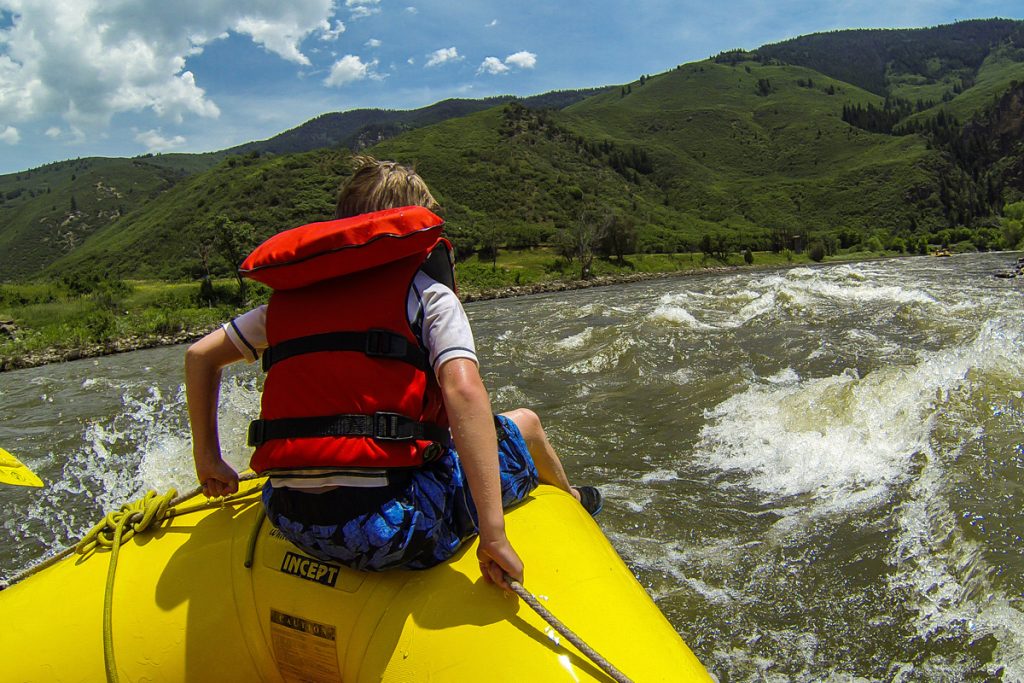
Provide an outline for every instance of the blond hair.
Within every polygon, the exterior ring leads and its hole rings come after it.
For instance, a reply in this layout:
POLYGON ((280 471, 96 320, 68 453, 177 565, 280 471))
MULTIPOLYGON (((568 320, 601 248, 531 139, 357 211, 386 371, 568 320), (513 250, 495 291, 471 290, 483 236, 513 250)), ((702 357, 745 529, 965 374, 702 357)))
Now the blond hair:
POLYGON ((434 210, 439 207, 422 178, 413 169, 393 161, 380 161, 370 156, 360 155, 353 158, 354 173, 339 189, 335 218, 345 218, 365 213, 391 208, 416 205, 434 210))

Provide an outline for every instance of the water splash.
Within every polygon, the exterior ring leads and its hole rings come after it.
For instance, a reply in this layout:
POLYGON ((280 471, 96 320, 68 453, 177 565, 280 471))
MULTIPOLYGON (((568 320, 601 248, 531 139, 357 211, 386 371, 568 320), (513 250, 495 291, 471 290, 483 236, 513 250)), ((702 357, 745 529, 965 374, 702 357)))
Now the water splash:
POLYGON ((906 476, 916 454, 930 452, 929 436, 934 415, 942 409, 949 395, 970 383, 969 375, 981 368, 1010 374, 1024 369, 1017 345, 1008 343, 1002 323, 989 321, 970 345, 919 355, 919 363, 910 367, 883 367, 862 378, 850 368, 833 376, 801 379, 793 368, 751 384, 748 388, 707 411, 708 424, 702 429, 698 453, 716 468, 748 472, 748 485, 775 499, 811 493, 822 507, 837 510, 883 495, 890 485, 906 476))
MULTIPOLYGON (((14 517, 4 519, 3 528, 10 538, 18 539, 13 554, 20 559, 3 568, 11 577, 43 554, 33 548, 49 548, 53 553, 77 541, 101 516, 142 495, 148 488, 163 491, 174 487, 182 492, 196 487, 183 388, 180 384, 163 387, 143 381, 92 377, 80 383, 83 390, 105 396, 112 394, 120 397, 115 401, 96 402, 91 406, 95 413, 81 418, 77 448, 50 451, 45 458, 61 475, 48 478, 47 485, 14 517)), ((259 396, 256 377, 249 373, 227 375, 222 387, 220 428, 224 458, 237 469, 245 468, 250 453, 244 443, 248 421, 258 413, 259 396)))
POLYGON ((587 327, 580 333, 567 337, 556 342, 555 347, 562 350, 578 350, 587 346, 593 335, 593 327, 587 327))
POLYGON ((654 320, 662 320, 686 327, 699 330, 707 330, 714 329, 714 325, 708 324, 697 319, 686 307, 689 297, 682 295, 665 295, 659 304, 649 316, 654 320))

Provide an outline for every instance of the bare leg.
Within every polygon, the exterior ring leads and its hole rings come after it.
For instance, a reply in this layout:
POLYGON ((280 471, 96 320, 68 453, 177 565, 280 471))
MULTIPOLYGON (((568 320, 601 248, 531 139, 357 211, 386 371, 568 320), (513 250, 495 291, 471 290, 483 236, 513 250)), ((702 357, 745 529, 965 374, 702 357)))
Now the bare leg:
POLYGON ((538 416, 531 410, 524 408, 520 408, 503 414, 514 422, 522 434, 537 468, 540 482, 555 486, 572 494, 578 501, 580 497, 579 492, 571 486, 558 456, 555 452, 548 439, 538 416))

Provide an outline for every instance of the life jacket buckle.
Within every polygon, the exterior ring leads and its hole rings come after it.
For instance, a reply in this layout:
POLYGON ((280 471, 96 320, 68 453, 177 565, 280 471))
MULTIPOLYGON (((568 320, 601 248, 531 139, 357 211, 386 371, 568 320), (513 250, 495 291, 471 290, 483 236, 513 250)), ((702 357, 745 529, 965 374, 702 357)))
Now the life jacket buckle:
POLYGON ((409 419, 399 413, 378 412, 373 415, 373 438, 377 440, 389 441, 408 440, 411 435, 411 431, 408 427, 409 419), (403 425, 407 428, 402 429, 403 425))
POLYGON ((408 344, 407 340, 402 336, 385 329, 371 329, 366 332, 366 338, 365 355, 373 357, 382 357, 401 358, 406 355, 408 344))

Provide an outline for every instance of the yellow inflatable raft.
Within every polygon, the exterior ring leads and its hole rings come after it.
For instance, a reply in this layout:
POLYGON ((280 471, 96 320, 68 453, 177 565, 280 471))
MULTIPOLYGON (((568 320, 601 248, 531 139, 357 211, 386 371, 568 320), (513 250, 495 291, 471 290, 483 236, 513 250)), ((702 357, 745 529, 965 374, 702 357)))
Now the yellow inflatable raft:
MULTIPOLYGON (((356 572, 306 556, 285 540, 264 520, 257 495, 223 505, 174 516, 122 545, 110 598, 109 633, 104 633, 104 594, 110 550, 70 556, 0 592, 0 649, 5 653, 0 678, 6 682, 102 681, 108 678, 107 661, 114 661, 120 681, 191 681, 344 682, 608 681, 609 677, 561 637, 522 600, 514 600, 481 580, 473 546, 466 547, 449 562, 428 571, 356 572)), ((525 585, 554 616, 633 681, 708 681, 710 677, 614 551, 594 521, 567 494, 544 485, 506 516, 509 536, 526 564, 525 585)), ((242 482, 243 490, 255 491, 261 480, 242 482)))

